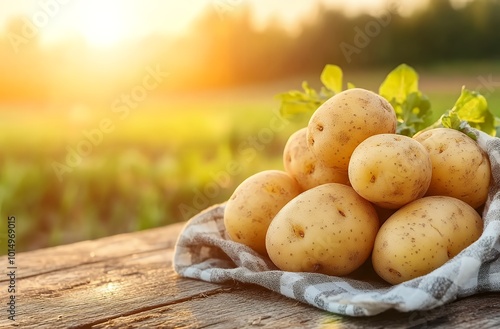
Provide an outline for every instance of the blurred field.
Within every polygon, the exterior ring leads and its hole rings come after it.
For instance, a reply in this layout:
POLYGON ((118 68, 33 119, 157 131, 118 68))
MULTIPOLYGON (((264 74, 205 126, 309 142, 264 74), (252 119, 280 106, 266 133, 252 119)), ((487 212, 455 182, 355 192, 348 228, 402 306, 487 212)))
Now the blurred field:
POLYGON ((15 215, 17 219, 17 244, 20 251, 148 228, 188 219, 192 215, 210 205, 225 200, 237 183, 253 172, 271 167, 280 168, 280 160, 276 157, 290 132, 295 129, 293 124, 280 125, 277 132, 268 129, 259 137, 262 128, 269 128, 276 105, 272 99, 266 102, 243 99, 229 103, 215 99, 205 100, 194 98, 194 100, 155 100, 143 104, 124 120, 104 109, 98 115, 82 106, 68 111, 70 115, 61 115, 58 109, 28 113, 15 106, 2 111, 0 127, 2 134, 0 145, 2 152, 0 178, 0 204, 2 213, 15 215), (78 161, 67 157, 78 153, 78 144, 87 139, 82 132, 95 130, 103 118, 112 119, 115 130, 102 136, 102 142, 94 145, 88 155, 82 156, 81 164, 72 165, 78 161), (53 166, 56 162, 69 167, 70 171, 62 172, 60 181, 53 166), (227 174, 226 165, 231 161, 242 167, 227 174))
MULTIPOLYGON (((318 77, 312 76, 242 88, 201 93, 149 98, 123 118, 109 107, 101 105, 69 104, 53 107, 43 104, 0 104, 0 150, 0 213, 17 217, 17 250, 21 251, 150 228, 186 220, 192 215, 210 205, 225 201, 240 182, 251 174, 266 169, 282 169, 281 151, 289 135, 307 123, 283 121, 277 114, 279 103, 272 97, 279 92, 300 88, 301 79, 307 80, 314 86, 318 86, 318 77), (109 132, 96 133, 102 119, 112 125, 109 132), (55 164, 66 166, 67 171, 56 173, 55 164)), ((483 80, 500 81, 498 68, 491 64, 486 66, 475 65, 439 66, 418 70, 421 77, 421 88, 430 98, 436 117, 454 103, 463 85, 476 90, 483 80)), ((389 70, 346 73, 345 79, 359 86, 375 90, 389 70)), ((491 107, 500 116, 500 94, 497 85, 481 88, 491 107)))

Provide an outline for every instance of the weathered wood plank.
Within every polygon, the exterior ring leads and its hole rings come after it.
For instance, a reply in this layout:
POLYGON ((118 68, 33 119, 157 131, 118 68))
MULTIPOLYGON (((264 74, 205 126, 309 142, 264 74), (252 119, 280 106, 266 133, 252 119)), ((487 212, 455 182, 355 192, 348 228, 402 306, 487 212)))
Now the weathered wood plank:
POLYGON ((239 285, 232 289, 221 290, 216 294, 196 297, 183 302, 125 317, 120 317, 92 327, 93 329, 126 328, 173 328, 180 327, 188 329, 208 327, 225 328, 234 328, 259 327, 274 324, 277 328, 304 327, 307 322, 322 323, 339 317, 327 313, 255 286, 239 285))
MULTIPOLYGON (((175 244, 177 236, 185 224, 183 223, 178 223, 172 225, 138 232, 122 234, 104 238, 79 242, 69 245, 65 245, 37 250, 23 253, 19 253, 16 257, 16 262, 18 269, 18 279, 37 275, 48 272, 53 272, 61 270, 68 270, 73 267, 104 261, 114 258, 128 255, 157 250, 173 248, 175 244)), ((0 256, 0 264, 7 264, 7 256, 0 256)), ((8 281, 8 278, 1 277, 0 282, 8 281)))
POLYGON ((500 321, 500 295, 488 294, 479 297, 468 298, 445 306, 441 308, 424 312, 401 313, 394 311, 387 312, 373 317, 361 318, 344 317, 324 312, 312 307, 305 305, 258 287, 244 286, 233 290, 221 290, 217 293, 207 296, 194 298, 175 304, 150 310, 142 313, 118 318, 93 326, 94 329, 128 328, 168 328, 181 327, 185 329, 191 329, 208 327, 227 328, 335 328, 344 329, 359 328, 427 328, 436 327, 464 329, 469 328, 498 328, 500 321))
POLYGON ((101 262, 86 264, 66 270, 51 272, 19 280, 18 309, 18 322, 23 328, 38 327, 40 323, 47 323, 48 328, 60 328, 77 327, 99 322, 116 317, 143 311, 181 301, 200 294, 209 294, 220 289, 220 285, 183 279, 177 276, 171 267, 172 249, 130 255, 101 262))

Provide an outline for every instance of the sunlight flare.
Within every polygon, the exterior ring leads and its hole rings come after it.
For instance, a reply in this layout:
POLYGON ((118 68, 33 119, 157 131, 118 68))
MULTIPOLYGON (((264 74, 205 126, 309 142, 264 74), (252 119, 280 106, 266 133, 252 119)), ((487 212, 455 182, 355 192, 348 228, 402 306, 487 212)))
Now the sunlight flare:
POLYGON ((128 18, 132 13, 128 13, 120 2, 116 0, 112 0, 104 2, 100 2, 92 0, 85 3, 77 18, 77 28, 89 43, 99 46, 104 46, 111 45, 126 38, 129 26, 127 22, 128 18))

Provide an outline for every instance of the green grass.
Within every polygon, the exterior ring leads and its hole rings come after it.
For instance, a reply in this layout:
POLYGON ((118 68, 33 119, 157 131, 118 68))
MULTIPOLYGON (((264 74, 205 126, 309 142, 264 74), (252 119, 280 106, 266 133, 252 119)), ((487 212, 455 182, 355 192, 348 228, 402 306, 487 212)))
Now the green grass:
POLYGON ((165 102, 152 102, 144 105, 125 120, 95 113, 85 124, 73 123, 64 116, 49 116, 43 113, 29 112, 30 121, 26 122, 23 115, 3 115, 0 128, 4 137, 0 143, 3 156, 0 161, 0 201, 1 213, 17 216, 17 239, 18 251, 27 250, 155 227, 185 220, 207 206, 226 200, 238 183, 251 174, 264 169, 282 169, 280 152, 288 137, 298 126, 292 123, 284 125, 281 131, 270 131, 270 122, 277 117, 272 113, 276 104, 272 99, 266 103, 245 100, 242 104, 199 103, 186 101, 172 104, 165 102), (85 138, 82 132, 97 128, 104 117, 113 119, 114 131, 103 135, 102 142, 94 146, 87 156, 82 157, 81 163, 73 167, 66 162, 69 147, 76 150, 79 143, 85 138), (53 168, 54 161, 72 169, 62 174, 60 182, 53 168), (229 163, 239 166, 238 171, 226 169, 229 163))
MULTIPOLYGON (((150 228, 186 220, 192 215, 210 205, 225 201, 240 182, 253 173, 267 169, 282 169, 281 153, 289 135, 306 124, 279 121, 276 111, 279 105, 272 95, 293 88, 300 88, 300 83, 288 82, 199 95, 189 95, 166 99, 152 99, 133 110, 127 118, 122 119, 105 106, 90 107, 88 113, 79 107, 61 108, 22 109, 17 106, 5 106, 0 113, 0 130, 3 137, 0 141, 0 212, 2 216, 15 215, 17 219, 17 250, 22 251, 150 228), (65 165, 69 147, 75 150, 85 137, 82 132, 97 129, 102 119, 108 119, 114 126, 113 132, 103 133, 102 139, 71 171, 63 174, 61 182, 52 167, 55 162, 65 165)), ((456 70, 447 71, 440 68, 421 73, 421 88, 430 98, 436 116, 452 106, 459 94, 462 80, 469 84, 477 81, 477 76, 471 73, 456 75, 456 70)), ((375 89, 387 72, 367 72, 345 78, 361 87, 375 89)), ((500 117, 500 92, 493 91, 486 96, 492 109, 500 117)), ((0 232, 5 232, 6 227, 1 227, 0 232)))

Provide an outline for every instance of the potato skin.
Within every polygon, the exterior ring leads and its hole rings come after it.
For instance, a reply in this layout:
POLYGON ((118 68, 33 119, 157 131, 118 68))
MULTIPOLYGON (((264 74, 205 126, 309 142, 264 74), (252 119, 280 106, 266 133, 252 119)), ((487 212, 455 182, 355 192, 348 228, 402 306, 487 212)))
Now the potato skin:
POLYGON ((362 198, 349 186, 336 183, 329 183, 315 187, 304 192, 292 200, 281 209, 271 223, 266 236, 266 246, 269 257, 277 267, 284 271, 307 272, 315 272, 338 276, 348 275, 359 267, 369 258, 377 231, 380 225, 376 212, 372 204, 362 198))
POLYGON ((283 162, 285 171, 295 178, 303 190, 307 190, 316 186, 328 183, 339 183, 349 185, 349 181, 347 171, 342 171, 327 167, 322 164, 311 151, 307 143, 307 127, 298 130, 290 136, 284 148, 283 155, 283 162))
POLYGON ((389 283, 396 284, 427 274, 442 265, 479 238, 483 230, 483 221, 480 215, 468 204, 458 199, 446 196, 429 196, 414 201, 398 210, 381 226, 375 241, 372 257, 373 268, 379 276, 389 283))
POLYGON ((309 146, 317 157, 321 161, 328 167, 336 168, 342 171, 347 171, 348 166, 351 155, 357 145, 370 136, 383 133, 395 133, 397 122, 395 111, 389 102, 379 95, 371 91, 360 88, 354 88, 338 93, 329 99, 314 112, 308 124, 308 130, 307 137, 309 146))
POLYGON ((424 196, 429 186, 432 175, 432 166, 429 154, 421 144, 409 137, 395 134, 378 134, 370 137, 363 141, 353 152, 348 170, 349 179, 356 192, 366 199, 383 208, 396 209, 412 201, 424 196))
POLYGON ((226 230, 231 240, 245 244, 257 252, 264 255, 266 254, 265 239, 269 224, 279 210, 288 202, 299 194, 301 190, 297 182, 290 175, 283 171, 275 170, 265 170, 249 177, 242 182, 235 190, 227 202, 225 207, 224 216, 224 222, 226 230))
POLYGON ((477 143, 465 134, 457 130, 446 128, 435 128, 414 136, 414 139, 421 143, 428 151, 430 155, 432 164, 432 177, 430 185, 426 195, 442 195, 454 197, 466 202, 474 208, 477 208, 486 202, 491 178, 491 167, 486 153, 479 147, 477 143))

